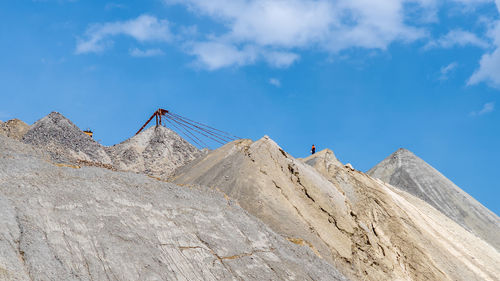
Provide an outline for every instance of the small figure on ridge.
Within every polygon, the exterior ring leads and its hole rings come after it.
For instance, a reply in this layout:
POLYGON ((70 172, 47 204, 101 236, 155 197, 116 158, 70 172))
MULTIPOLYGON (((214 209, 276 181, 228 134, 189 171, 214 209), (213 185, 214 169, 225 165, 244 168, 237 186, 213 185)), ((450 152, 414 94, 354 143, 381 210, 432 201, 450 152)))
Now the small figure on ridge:
POLYGON ((314 144, 313 143, 311 150, 311 154, 315 154, 316 149, 314 144))

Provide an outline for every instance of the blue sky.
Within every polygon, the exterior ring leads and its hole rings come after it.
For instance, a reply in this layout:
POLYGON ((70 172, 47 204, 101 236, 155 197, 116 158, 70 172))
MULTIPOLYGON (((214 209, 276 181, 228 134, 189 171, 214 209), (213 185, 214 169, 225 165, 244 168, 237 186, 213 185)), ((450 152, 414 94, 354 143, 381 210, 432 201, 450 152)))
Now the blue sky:
POLYGON ((313 142, 319 150, 330 147, 344 163, 350 162, 359 170, 366 171, 398 148, 405 147, 417 154, 494 212, 500 213, 500 189, 497 181, 500 135, 497 106, 500 88, 500 1, 486 0, 389 0, 385 1, 353 0, 285 0, 155 0, 145 1, 21 0, 0 2, 0 121, 16 117, 31 124, 51 111, 59 111, 83 128, 93 128, 97 139, 106 145, 117 143, 133 135, 154 110, 161 107, 246 138, 257 139, 267 134, 295 157, 306 156, 313 142))

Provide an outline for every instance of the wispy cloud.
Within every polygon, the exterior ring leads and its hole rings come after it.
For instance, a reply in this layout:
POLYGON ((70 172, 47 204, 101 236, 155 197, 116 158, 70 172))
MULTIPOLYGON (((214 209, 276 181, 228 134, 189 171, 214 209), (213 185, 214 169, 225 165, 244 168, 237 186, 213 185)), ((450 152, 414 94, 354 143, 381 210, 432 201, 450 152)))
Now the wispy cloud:
POLYGON ((164 52, 160 49, 149 49, 143 50, 136 48, 134 48, 129 50, 129 54, 134 57, 149 57, 160 56, 164 55, 164 52))
MULTIPOLYGON (((239 66, 254 63, 260 60, 264 61, 275 67, 286 67, 296 62, 299 57, 296 51, 314 48, 329 53, 336 53, 354 47, 385 50, 392 42, 411 42, 427 36, 427 32, 422 28, 408 25, 405 13, 408 0, 395 0, 387 1, 382 5, 376 1, 354 0, 341 0, 337 1, 319 0, 315 1, 301 0, 282 1, 278 0, 183 0, 163 0, 169 4, 183 4, 191 11, 210 18, 224 25, 225 30, 211 35, 192 44, 191 53, 197 57, 198 61, 209 69, 216 69, 233 65, 239 66), (202 51, 217 52, 217 59, 212 59, 202 51), (229 51, 225 53, 218 52, 223 48, 229 51)), ((413 3, 421 7, 419 17, 428 17, 422 13, 431 13, 430 9, 432 0, 414 0, 413 3)))
POLYGON ((250 46, 245 46, 244 48, 240 49, 232 45, 219 42, 199 42, 191 44, 189 52, 197 57, 199 66, 212 70, 213 70, 234 65, 235 66, 243 66, 255 62, 259 54, 257 48, 250 46))
POLYGON ((439 80, 446 80, 448 79, 450 74, 458 67, 458 63, 457 62, 453 62, 445 66, 443 66, 440 70, 440 75, 439 80))
POLYGON ((495 103, 493 102, 489 102, 485 104, 484 104, 481 110, 477 111, 474 111, 469 114, 472 116, 478 116, 490 113, 494 111, 495 107, 495 103))
POLYGON ((279 79, 275 78, 270 78, 269 81, 270 84, 276 87, 280 87, 281 85, 281 83, 279 79))
POLYGON ((436 40, 434 40, 425 45, 424 49, 441 48, 445 48, 445 49, 454 47, 459 46, 459 47, 470 46, 474 46, 482 48, 486 48, 489 46, 488 42, 478 37, 473 33, 463 30, 457 29, 449 32, 445 35, 436 40))
POLYGON ((137 18, 127 21, 122 21, 100 24, 91 25, 87 30, 85 34, 85 38, 78 41, 76 49, 77 54, 89 53, 93 52, 95 53, 102 52, 113 45, 113 41, 110 37, 121 35, 125 35, 131 37, 140 42, 166 42, 171 40, 172 36, 169 29, 169 23, 165 20, 159 20, 155 17, 148 15, 142 15, 137 18))
POLYGON ((264 55, 263 53, 265 59, 271 66, 279 68, 284 68, 289 66, 299 59, 299 55, 295 53, 289 52, 281 52, 274 51, 270 52, 264 52, 264 55))
MULTIPOLYGON (((473 85, 477 84, 481 82, 486 82, 491 86, 500 89, 500 20, 498 20, 492 24, 488 32, 488 36, 493 40, 495 48, 492 52, 484 54, 481 58, 479 63, 479 67, 468 80, 468 85, 473 85)), ((497 0, 497 8, 500 13, 500 0, 497 0)))

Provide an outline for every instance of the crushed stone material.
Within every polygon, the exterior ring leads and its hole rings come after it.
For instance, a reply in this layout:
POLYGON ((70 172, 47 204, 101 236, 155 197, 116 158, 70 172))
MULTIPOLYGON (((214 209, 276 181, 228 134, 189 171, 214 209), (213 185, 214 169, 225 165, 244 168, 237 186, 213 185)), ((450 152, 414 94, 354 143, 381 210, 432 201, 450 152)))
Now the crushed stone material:
POLYGON ((399 149, 366 173, 392 185, 425 201, 463 227, 489 243, 500 252, 500 218, 484 206, 423 160, 407 149, 399 149))
POLYGON ((305 163, 292 157, 267 136, 257 141, 241 140, 230 143, 178 169, 172 177, 177 184, 195 184, 217 188, 238 202, 241 207, 260 219, 278 233, 297 244, 309 248, 353 280, 493 280, 500 275, 500 253, 488 244, 467 231, 423 201, 363 173, 341 165, 332 153, 321 152, 304 159, 305 163))
POLYGON ((30 128, 30 126, 24 122, 18 119, 11 119, 13 120, 9 120, 6 122, 1 122, 0 120, 0 134, 4 135, 5 136, 13 138, 20 141, 30 128))
POLYGON ((163 126, 153 126, 133 137, 119 144, 106 148, 113 161, 113 165, 120 170, 137 172, 163 178, 167 178, 175 169, 188 163, 203 154, 202 152, 181 137, 175 132, 163 126))
POLYGON ((65 162, 70 162, 79 160, 107 164, 112 164, 111 159, 106 152, 103 146, 94 140, 61 114, 57 112, 53 112, 33 124, 33 125, 24 136, 22 142, 46 149, 52 156, 55 160, 65 162))
POLYGON ((217 191, 206 188, 188 188, 156 180, 144 175, 126 172, 116 172, 95 167, 74 167, 54 164, 34 147, 5 137, 0 136, 0 280, 186 280, 193 281, 246 280, 254 281, 275 280, 348 281, 343 275, 308 249, 291 243, 217 191))

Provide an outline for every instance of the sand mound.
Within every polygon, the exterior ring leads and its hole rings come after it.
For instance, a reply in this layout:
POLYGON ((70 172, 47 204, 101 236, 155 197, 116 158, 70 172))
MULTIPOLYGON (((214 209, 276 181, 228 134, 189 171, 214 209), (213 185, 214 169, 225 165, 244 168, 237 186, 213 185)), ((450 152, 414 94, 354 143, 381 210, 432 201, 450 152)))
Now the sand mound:
POLYGON ((55 160, 67 162, 78 161, 82 161, 106 164, 107 165, 111 164, 111 160, 102 146, 87 135, 69 120, 57 112, 53 112, 36 122, 24 136, 22 142, 43 148, 48 151, 55 160))
POLYGON ((108 148, 107 150, 113 161, 114 166, 120 170, 138 172, 160 177, 167 177, 177 168, 184 165, 202 154, 198 149, 186 141, 173 131, 163 126, 153 126, 133 137, 121 143, 108 148))
POLYGON ((292 157, 266 136, 259 141, 241 140, 228 144, 177 170, 174 178, 177 183, 207 185, 221 190, 234 199, 245 209, 262 220, 273 229, 297 244, 309 247, 319 255, 354 280, 494 280, 500 273, 500 254, 486 243, 471 234, 424 202, 408 194, 401 195, 393 188, 362 173, 343 167, 327 150, 304 160, 316 167, 310 166, 292 157))
POLYGON ((330 265, 318 258, 310 251, 285 240, 232 202, 225 199, 221 193, 212 190, 181 187, 155 180, 145 176, 132 173, 117 172, 91 167, 74 168, 60 167, 38 158, 32 147, 10 139, 0 136, 0 254, 0 280, 187 280, 191 281, 220 280, 337 280, 342 281, 347 280, 330 265))
POLYGON ((9 137, 19 140, 21 140, 28 130, 29 130, 30 126, 24 122, 18 119, 13 119, 4 123, 0 121, 0 134, 9 137))
POLYGON ((328 169, 333 165, 333 166, 340 167, 344 167, 344 166, 336 157, 333 151, 329 149, 325 149, 321 151, 309 156, 309 157, 303 159, 299 158, 298 160, 302 161, 311 166, 318 167, 324 167, 328 169), (323 163, 318 163, 321 162, 323 163))
POLYGON ((425 201, 462 226, 494 246, 498 250, 500 250, 500 218, 469 195, 431 166, 408 150, 404 149, 400 149, 378 164, 368 172, 368 174, 403 190, 425 201))

